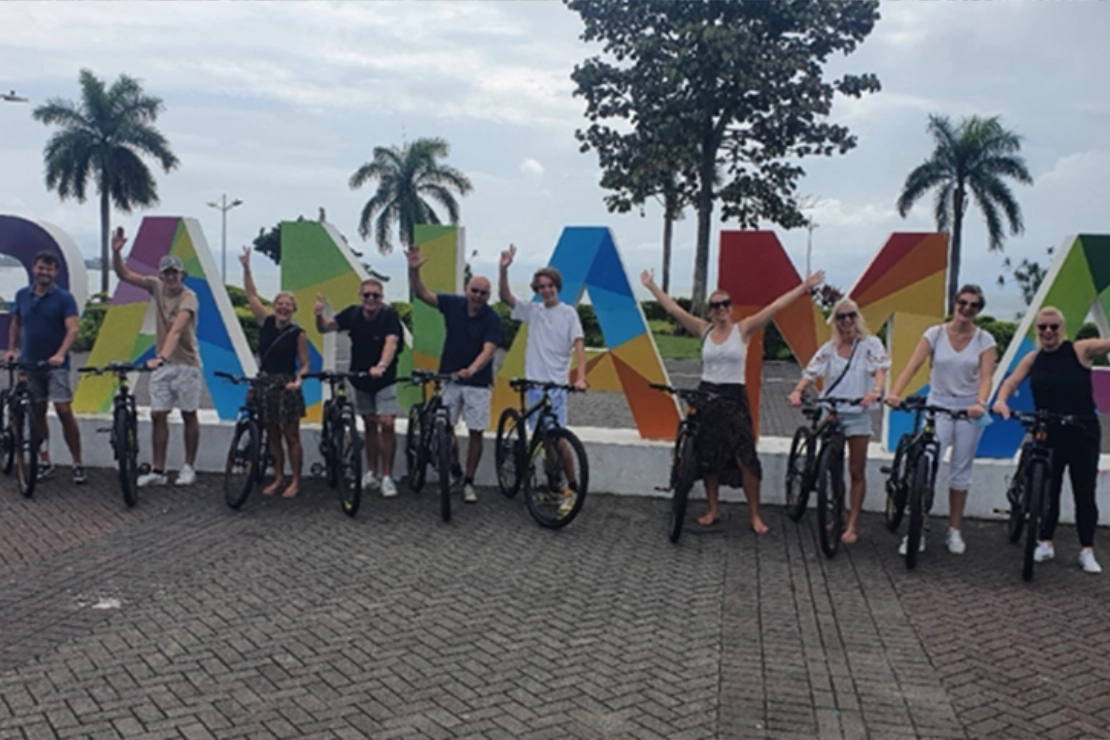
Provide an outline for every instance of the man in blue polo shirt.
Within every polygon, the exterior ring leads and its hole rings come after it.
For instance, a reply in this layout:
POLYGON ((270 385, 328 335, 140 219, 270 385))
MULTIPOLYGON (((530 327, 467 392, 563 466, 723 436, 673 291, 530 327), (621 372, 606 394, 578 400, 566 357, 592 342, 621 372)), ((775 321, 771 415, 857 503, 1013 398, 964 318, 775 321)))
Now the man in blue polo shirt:
POLYGON ((32 264, 32 284, 17 291, 10 325, 9 348, 5 358, 10 361, 18 357, 25 363, 47 362, 49 366, 46 370, 27 369, 27 382, 34 404, 36 429, 44 443, 41 449, 40 479, 54 470, 50 460, 46 415, 49 402, 53 402, 73 461, 73 481, 80 484, 87 480, 82 462, 79 428, 73 415, 68 353, 79 333, 79 312, 72 294, 54 283, 59 269, 57 257, 52 253, 43 251, 35 255, 32 264))
MULTIPOLYGON (((469 432, 468 454, 463 485, 464 502, 471 503, 477 502, 473 481, 483 450, 483 432, 489 427, 493 379, 492 360, 500 339, 501 325, 499 315, 488 305, 492 283, 484 276, 473 276, 468 282, 465 295, 433 293, 426 288, 420 275, 420 268, 428 260, 420 256, 419 247, 414 245, 407 253, 410 285, 415 296, 425 303, 438 309, 444 316, 446 334, 438 371, 443 374, 454 374, 458 380, 445 387, 443 400, 451 415, 451 423, 456 424, 461 413, 469 432)), ((461 472, 455 448, 456 471, 461 472)))

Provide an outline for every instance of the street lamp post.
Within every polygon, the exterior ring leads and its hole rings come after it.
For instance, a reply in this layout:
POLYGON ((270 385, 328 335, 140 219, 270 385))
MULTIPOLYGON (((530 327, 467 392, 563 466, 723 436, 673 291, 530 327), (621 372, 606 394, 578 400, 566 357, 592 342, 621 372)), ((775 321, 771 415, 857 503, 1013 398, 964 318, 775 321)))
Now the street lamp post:
POLYGON ((809 220, 806 226, 808 233, 807 237, 806 256, 806 277, 808 277, 811 271, 812 234, 814 229, 818 228, 819 224, 811 220, 809 220))
POLYGON ((223 194, 219 202, 213 201, 207 203, 208 206, 215 208, 221 211, 221 218, 222 224, 221 235, 221 278, 226 285, 226 273, 227 241, 226 229, 227 223, 227 212, 243 203, 241 199, 235 199, 229 203, 226 194, 223 194))

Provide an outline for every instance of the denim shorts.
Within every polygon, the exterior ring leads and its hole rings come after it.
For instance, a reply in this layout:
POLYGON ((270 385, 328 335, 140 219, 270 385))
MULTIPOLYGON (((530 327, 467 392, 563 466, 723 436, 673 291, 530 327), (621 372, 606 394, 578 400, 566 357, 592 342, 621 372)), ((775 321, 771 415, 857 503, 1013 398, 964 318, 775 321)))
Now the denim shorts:
POLYGON ((70 372, 68 368, 60 367, 47 370, 28 370, 26 374, 27 385, 33 402, 40 403, 44 402, 67 403, 72 402, 72 391, 70 385, 70 372))

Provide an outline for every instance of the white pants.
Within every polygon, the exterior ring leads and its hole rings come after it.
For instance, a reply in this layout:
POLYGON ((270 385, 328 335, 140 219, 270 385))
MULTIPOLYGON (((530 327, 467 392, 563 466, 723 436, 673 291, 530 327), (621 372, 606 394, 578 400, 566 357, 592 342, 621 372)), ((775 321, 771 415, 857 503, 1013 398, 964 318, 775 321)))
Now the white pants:
POLYGON ((940 453, 942 458, 946 449, 951 445, 952 450, 949 471, 949 488, 958 491, 966 491, 970 490, 972 467, 976 450, 984 428, 968 420, 955 420, 944 414, 938 414, 936 421, 936 432, 940 445, 940 453))

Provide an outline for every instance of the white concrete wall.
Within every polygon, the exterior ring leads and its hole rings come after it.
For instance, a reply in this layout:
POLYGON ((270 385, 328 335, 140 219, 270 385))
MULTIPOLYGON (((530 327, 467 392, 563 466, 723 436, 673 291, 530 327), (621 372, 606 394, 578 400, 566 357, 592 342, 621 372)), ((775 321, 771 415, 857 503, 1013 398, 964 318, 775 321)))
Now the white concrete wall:
MULTIPOLYGON (((641 440, 636 430, 575 427, 575 431, 586 445, 590 466, 590 491, 620 494, 667 496, 654 487, 667 484, 671 443, 641 440)), ((993 509, 1006 507, 1005 492, 1015 466, 1013 461, 980 460, 975 463, 973 484, 965 514, 978 518, 999 518, 993 509)), ((234 424, 217 420, 213 411, 201 411, 202 431, 197 470, 221 473, 234 424)), ((764 472, 763 501, 768 504, 782 504, 788 438, 762 438, 758 446, 764 472)), ((109 417, 79 417, 86 466, 111 468, 114 464, 107 434, 97 434, 96 429, 109 427, 109 417)), ((884 477, 878 468, 888 463, 891 456, 872 443, 867 468, 868 494, 863 508, 868 511, 882 511, 885 505, 884 477)), ((182 425, 176 412, 170 422, 169 469, 178 470, 183 459, 182 425)), ((480 485, 495 486, 493 447, 494 434, 486 434, 484 452, 477 480, 480 485)), ((321 462, 318 452, 319 426, 305 424, 302 430, 306 473, 313 462, 321 462)), ((1101 511, 1110 512, 1110 455, 1103 455, 1100 464, 1098 501, 1101 511)), ((61 465, 70 462, 56 419, 51 412, 51 455, 61 465)), ((150 461, 150 429, 148 409, 140 409, 140 462, 150 461)), ((938 492, 933 514, 947 515, 947 464, 942 464, 938 479, 938 492)), ((1074 523, 1074 507, 1067 479, 1061 503, 1061 522, 1074 523)), ((405 419, 397 419, 398 451, 394 465, 397 476, 404 476, 403 435, 405 419)), ((725 488, 721 494, 724 501, 744 501, 741 490, 725 488)), ((692 495, 704 497, 700 482, 692 495)))

